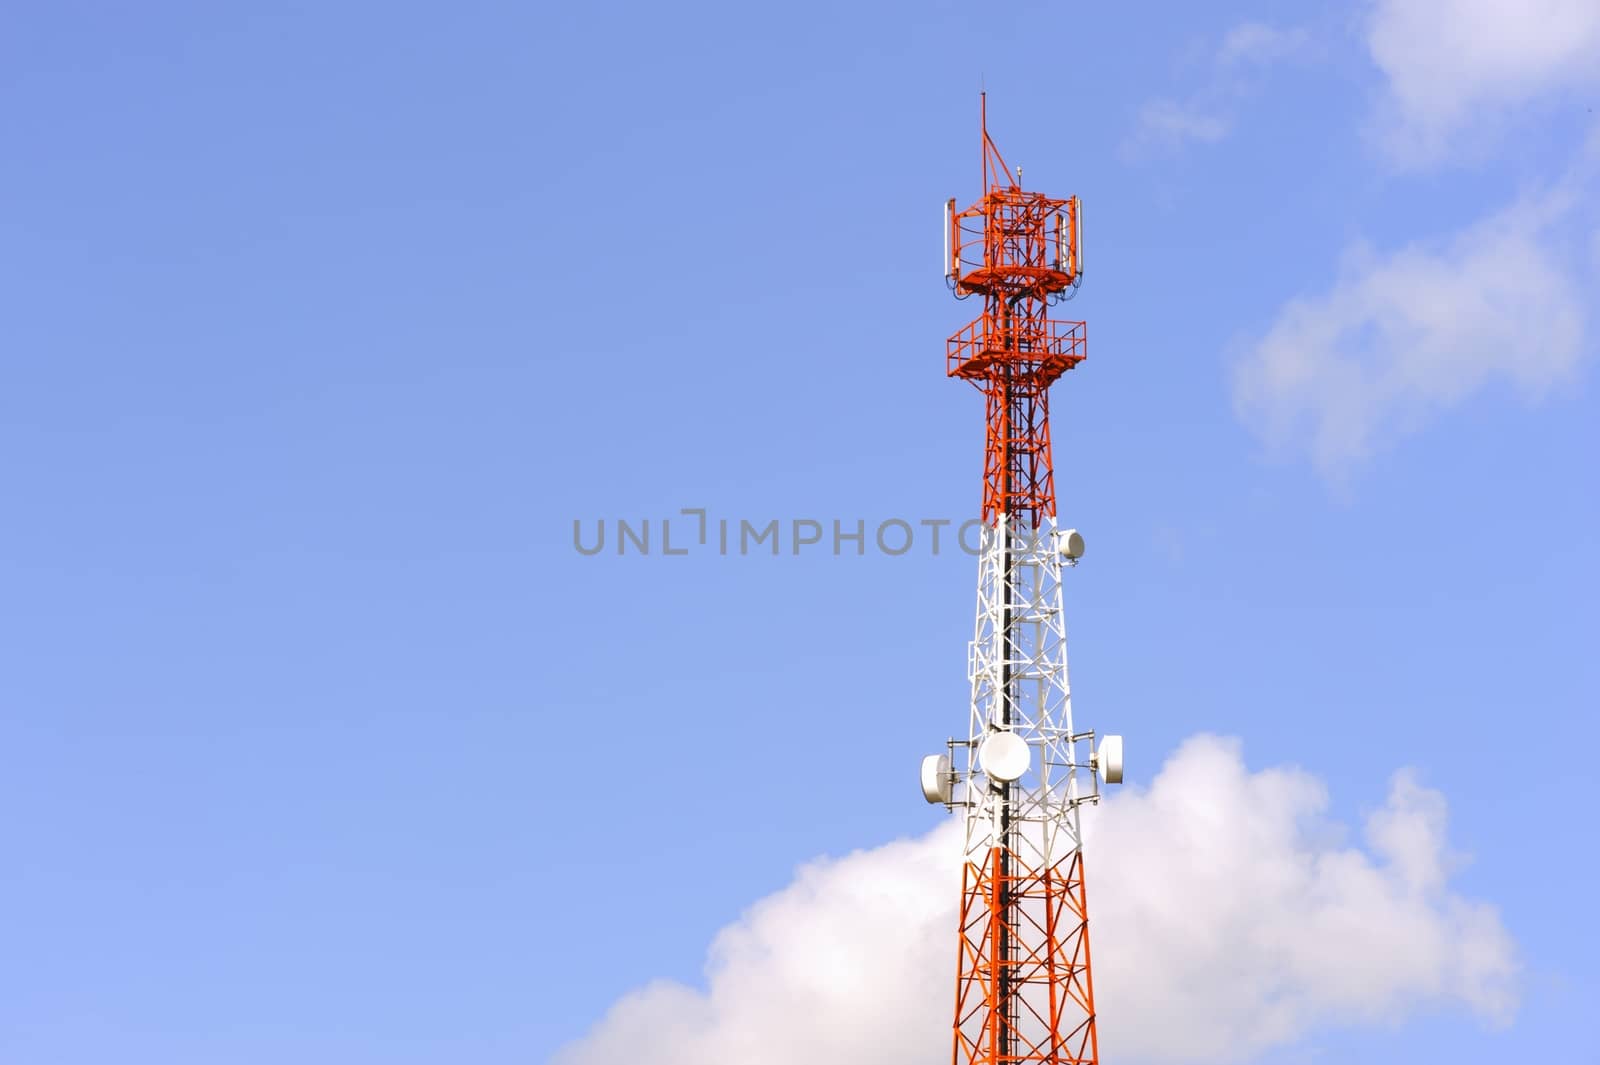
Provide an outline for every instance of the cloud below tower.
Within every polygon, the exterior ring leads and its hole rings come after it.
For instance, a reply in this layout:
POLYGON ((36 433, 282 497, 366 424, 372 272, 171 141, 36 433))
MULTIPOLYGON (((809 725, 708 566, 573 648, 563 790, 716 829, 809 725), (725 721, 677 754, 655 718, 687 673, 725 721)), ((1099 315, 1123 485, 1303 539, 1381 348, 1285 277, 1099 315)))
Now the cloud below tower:
MULTIPOLYGON (((1507 1021, 1516 1007, 1516 951, 1493 906, 1461 897, 1449 883, 1458 862, 1446 846, 1446 800, 1403 770, 1394 776, 1385 805, 1366 818, 1359 846, 1326 817, 1327 792, 1317 777, 1296 768, 1249 771, 1236 741, 1201 735, 1182 745, 1145 789, 1128 788, 1084 820, 1102 1056, 1123 1062, 1186 1063, 1242 1061, 1320 1028, 1391 1022, 1419 1011, 1446 1008, 1469 1011, 1488 1024, 1507 1021)), ((959 842, 953 822, 924 836, 802 866, 791 885, 759 902, 717 935, 709 950, 703 989, 661 980, 622 997, 589 1033, 557 1053, 556 1065, 745 1065, 925 1065, 948 1056, 959 842)))

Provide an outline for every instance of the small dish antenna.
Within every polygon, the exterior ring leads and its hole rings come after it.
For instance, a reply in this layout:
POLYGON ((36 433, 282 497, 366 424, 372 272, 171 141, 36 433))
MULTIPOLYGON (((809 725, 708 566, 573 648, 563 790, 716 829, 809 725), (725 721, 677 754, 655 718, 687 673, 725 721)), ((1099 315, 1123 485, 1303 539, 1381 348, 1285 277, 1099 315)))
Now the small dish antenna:
POLYGON ((1123 782, 1123 738, 1119 735, 1107 735, 1102 739, 1097 752, 1092 756, 1092 766, 1100 775, 1103 781, 1108 784, 1119 784, 1123 782))
POLYGON ((928 755, 922 760, 920 778, 923 796, 929 804, 950 803, 952 794, 952 768, 950 756, 944 754, 928 755))
POLYGON ((1031 761, 1031 754, 1027 742, 1013 732, 1004 731, 991 734, 979 747, 979 762, 984 772, 992 779, 1007 783, 1017 780, 1028 771, 1031 761))
POLYGON ((1085 549, 1084 537, 1075 529, 1068 529, 1058 533, 1058 548, 1062 556, 1070 562, 1075 562, 1083 556, 1085 549))

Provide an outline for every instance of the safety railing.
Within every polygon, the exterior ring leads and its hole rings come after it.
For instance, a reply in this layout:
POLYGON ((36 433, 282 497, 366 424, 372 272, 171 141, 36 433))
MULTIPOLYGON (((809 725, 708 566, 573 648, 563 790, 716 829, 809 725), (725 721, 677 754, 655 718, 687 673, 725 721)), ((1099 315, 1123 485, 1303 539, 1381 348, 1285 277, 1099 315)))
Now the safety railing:
POLYGON ((1008 322, 982 315, 947 340, 947 374, 952 377, 979 378, 1004 375, 1008 366, 1012 373, 1028 376, 1042 375, 1045 381, 1051 380, 1086 358, 1085 322, 1015 318, 1008 322))

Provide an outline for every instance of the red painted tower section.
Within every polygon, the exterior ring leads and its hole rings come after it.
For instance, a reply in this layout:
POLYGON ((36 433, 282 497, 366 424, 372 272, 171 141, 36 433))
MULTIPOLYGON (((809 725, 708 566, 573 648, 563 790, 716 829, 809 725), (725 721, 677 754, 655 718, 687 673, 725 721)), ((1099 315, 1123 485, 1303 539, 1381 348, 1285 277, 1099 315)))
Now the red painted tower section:
POLYGON ((985 102, 982 120, 983 197, 959 213, 950 200, 947 278, 958 297, 982 296, 984 313, 947 341, 947 374, 974 382, 986 398, 987 439, 982 517, 989 525, 1001 514, 1024 519, 1032 529, 1056 513, 1048 412, 1048 386, 1086 356, 1085 322, 1052 320, 1047 308, 1074 292, 1081 278, 1079 202, 1076 197, 1063 200, 1024 190, 987 132, 985 102))

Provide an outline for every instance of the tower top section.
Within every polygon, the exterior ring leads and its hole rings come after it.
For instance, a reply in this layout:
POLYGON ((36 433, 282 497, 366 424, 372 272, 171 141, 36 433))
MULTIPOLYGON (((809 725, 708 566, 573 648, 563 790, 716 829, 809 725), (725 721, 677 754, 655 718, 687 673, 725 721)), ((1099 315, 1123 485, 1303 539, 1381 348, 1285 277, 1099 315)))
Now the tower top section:
POLYGON ((948 200, 945 277, 958 298, 976 294, 1007 299, 1030 298, 1053 301, 1069 296, 1081 280, 1081 213, 1078 198, 1057 199, 1022 189, 1020 169, 1011 169, 986 129, 986 96, 981 107, 982 197, 974 204, 958 212, 955 199, 948 200))
POLYGON ((1055 514, 1054 480, 1050 454, 1047 391, 1052 382, 1086 358, 1085 323, 1050 318, 1049 306, 1073 296, 1082 279, 1081 214, 1078 197, 1059 199, 1022 189, 1020 172, 1009 167, 987 130, 985 97, 981 109, 983 192, 978 202, 958 212, 955 198, 945 204, 945 280, 957 298, 982 297, 983 313, 947 341, 947 375, 970 381, 986 394, 988 431, 983 518, 987 524, 1002 519, 1024 521, 1035 528, 1055 514))

